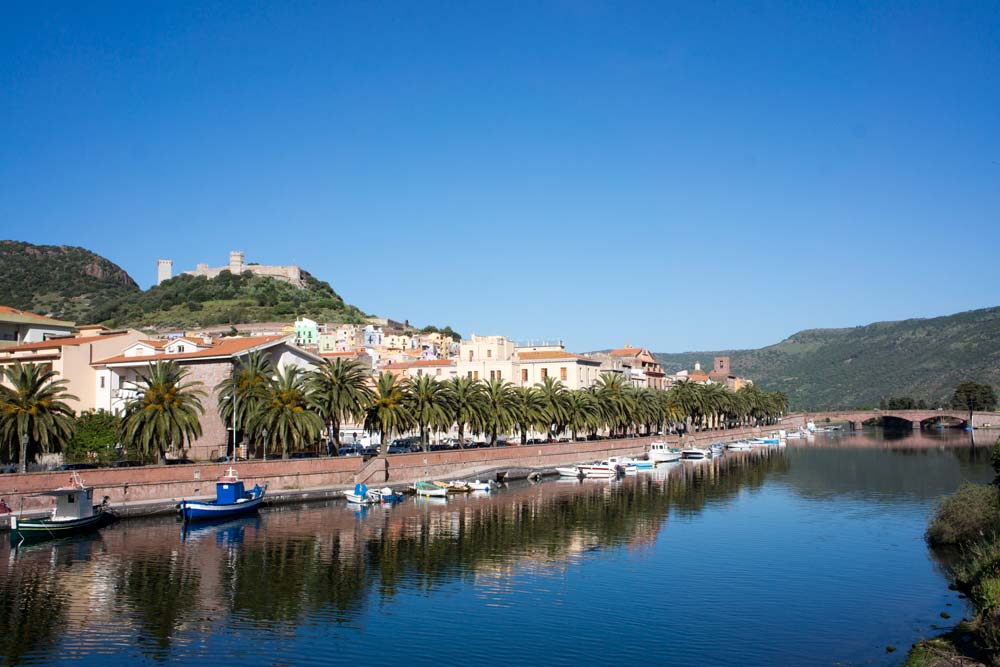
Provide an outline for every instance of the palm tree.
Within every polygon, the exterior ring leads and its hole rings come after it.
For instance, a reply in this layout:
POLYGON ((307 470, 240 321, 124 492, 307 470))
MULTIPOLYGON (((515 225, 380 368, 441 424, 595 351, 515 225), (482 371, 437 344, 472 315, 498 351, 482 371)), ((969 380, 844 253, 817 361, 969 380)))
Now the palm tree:
POLYGON ((607 425, 610 433, 614 435, 623 433, 625 428, 631 421, 633 409, 631 404, 630 385, 622 374, 603 373, 595 385, 595 393, 604 421, 607 425))
POLYGON ((381 372, 377 380, 373 399, 366 411, 364 427, 369 433, 379 432, 381 439, 381 451, 384 452, 393 433, 400 433, 410 428, 414 422, 407 409, 402 386, 397 377, 392 372, 381 372))
POLYGON ((467 425, 474 429, 482 428, 485 404, 485 395, 482 383, 465 376, 451 378, 446 385, 449 397, 453 420, 457 424, 459 445, 464 448, 464 433, 467 425))
POLYGON ((421 448, 426 452, 428 445, 428 429, 433 428, 449 428, 452 423, 452 410, 448 391, 445 385, 431 376, 422 375, 415 379, 409 378, 403 382, 404 403, 407 410, 419 428, 421 448))
POLYGON ((515 407, 515 422, 521 436, 521 445, 527 445, 527 434, 530 429, 538 427, 545 422, 545 405, 538 390, 532 387, 514 387, 515 407))
POLYGON ((26 473, 29 453, 29 444, 33 444, 44 453, 60 448, 72 437, 74 412, 65 402, 69 400, 79 400, 75 396, 68 394, 65 389, 66 379, 54 379, 57 374, 40 365, 17 363, 1 372, 11 387, 0 387, 0 440, 7 443, 13 460, 14 443, 20 445, 18 459, 21 471, 26 473))
POLYGON ((184 381, 191 370, 177 365, 172 361, 159 361, 150 364, 145 373, 140 372, 137 382, 139 395, 127 403, 121 427, 122 443, 134 445, 145 457, 155 450, 161 464, 165 462, 167 449, 182 447, 202 434, 200 416, 205 412, 200 400, 206 393, 199 388, 202 383, 184 381))
POLYGON ((671 403, 683 418, 686 431, 688 422, 696 424, 704 410, 704 399, 700 384, 687 380, 682 380, 672 386, 668 392, 671 403))
POLYGON ((343 421, 349 419, 356 422, 362 419, 374 395, 368 383, 369 374, 361 362, 354 359, 339 359, 317 362, 307 378, 308 387, 312 394, 314 401, 327 424, 338 455, 340 448, 340 426, 343 421))
POLYGON ((505 432, 511 430, 517 422, 518 399, 513 386, 510 382, 502 380, 491 380, 486 383, 484 391, 485 399, 483 426, 490 436, 490 446, 495 448, 499 432, 505 432))
POLYGON ((548 376, 535 385, 542 399, 544 406, 544 412, 547 423, 547 436, 550 441, 560 432, 564 429, 567 419, 567 410, 566 406, 567 390, 562 382, 552 377, 548 376))
POLYGON ((271 358, 256 349, 243 357, 238 359, 231 369, 229 377, 222 381, 216 388, 220 416, 226 422, 233 423, 234 430, 240 426, 247 435, 254 439, 249 428, 252 416, 259 411, 267 385, 276 372, 271 358))
POLYGON ((251 417, 251 424, 255 432, 264 434, 265 448, 271 445, 273 450, 280 443, 283 460, 288 458, 290 446, 298 449, 307 444, 315 443, 323 426, 323 421, 309 395, 307 389, 305 372, 297 366, 287 366, 264 386, 258 411, 251 417))
POLYGON ((601 420, 599 406, 594 394, 584 389, 567 392, 565 405, 566 409, 566 426, 571 429, 572 439, 576 441, 580 430, 589 430, 597 427, 601 420))

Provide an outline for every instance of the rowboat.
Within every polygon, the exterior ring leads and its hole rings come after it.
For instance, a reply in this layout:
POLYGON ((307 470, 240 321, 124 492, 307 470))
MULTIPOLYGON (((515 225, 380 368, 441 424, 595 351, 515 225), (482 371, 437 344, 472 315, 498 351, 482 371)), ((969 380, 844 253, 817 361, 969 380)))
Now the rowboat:
POLYGON ((214 520, 256 512, 263 501, 267 486, 258 484, 249 491, 245 490, 244 483, 238 477, 231 466, 226 475, 219 478, 216 483, 216 501, 206 501, 182 500, 179 505, 180 512, 184 521, 214 520))
POLYGON ((414 488, 417 494, 417 495, 427 497, 446 497, 448 492, 446 486, 440 486, 431 482, 418 481, 414 483, 414 488))
POLYGON ((56 503, 49 517, 34 519, 25 519, 19 516, 10 516, 10 535, 11 545, 15 548, 25 543, 59 538, 98 529, 115 521, 117 517, 107 504, 107 496, 99 506, 93 505, 93 489, 84 486, 78 476, 74 474, 68 486, 37 494, 37 495, 54 497, 56 503))

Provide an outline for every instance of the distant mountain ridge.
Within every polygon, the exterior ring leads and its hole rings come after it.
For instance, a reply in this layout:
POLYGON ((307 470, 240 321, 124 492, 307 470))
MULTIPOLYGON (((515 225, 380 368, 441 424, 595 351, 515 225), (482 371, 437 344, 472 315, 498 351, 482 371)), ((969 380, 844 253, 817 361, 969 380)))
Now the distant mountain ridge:
POLYGON ((1000 386, 1000 306, 939 317, 882 322, 850 328, 803 330, 776 344, 755 350, 728 350, 674 353, 655 353, 656 357, 668 372, 691 369, 698 360, 707 371, 715 356, 730 356, 733 373, 748 377, 764 389, 786 391, 793 409, 815 410, 848 407, 875 407, 883 397, 908 396, 933 404, 948 401, 956 384, 968 379, 1000 386))

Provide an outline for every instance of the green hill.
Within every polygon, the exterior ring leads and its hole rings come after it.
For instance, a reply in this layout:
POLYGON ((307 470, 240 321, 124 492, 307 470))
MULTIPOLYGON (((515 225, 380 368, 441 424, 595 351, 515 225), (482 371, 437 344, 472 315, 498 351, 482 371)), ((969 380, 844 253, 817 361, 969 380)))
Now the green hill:
POLYGON ((214 279, 181 275, 143 292, 126 271, 112 262, 86 249, 67 246, 43 246, 15 241, 0 241, 0 304, 81 323, 102 323, 148 329, 191 328, 224 324, 272 321, 288 321, 302 315, 323 322, 361 322, 366 314, 342 299, 330 285, 302 270, 303 289, 276 279, 245 273, 237 276, 225 271, 214 279))
POLYGON ((90 251, 79 247, 38 245, 16 241, 0 240, 0 304, 10 306, 43 315, 84 323, 96 322, 95 313, 107 309, 120 301, 141 294, 139 286, 125 271, 112 262, 90 251))
POLYGON ((805 410, 877 406, 881 398, 908 396, 934 404, 946 402, 957 384, 965 378, 1000 386, 1000 308, 994 307, 941 317, 876 323, 847 329, 817 329, 801 331, 774 345, 754 350, 727 350, 655 355, 669 373, 692 368, 696 360, 708 371, 715 356, 729 356, 734 373, 750 378, 765 390, 781 390, 788 394, 793 408, 805 410))

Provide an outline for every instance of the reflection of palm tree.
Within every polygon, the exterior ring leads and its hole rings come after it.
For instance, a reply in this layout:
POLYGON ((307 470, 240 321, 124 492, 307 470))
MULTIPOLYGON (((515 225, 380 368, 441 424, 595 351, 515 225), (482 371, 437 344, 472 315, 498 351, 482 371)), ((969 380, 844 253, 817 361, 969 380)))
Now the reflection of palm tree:
POLYGON ((200 574, 197 566, 184 555, 179 556, 176 551, 156 555, 125 559, 118 574, 114 592, 123 597, 132 618, 140 623, 143 630, 137 633, 139 644, 154 642, 150 655, 157 660, 166 660, 169 656, 171 639, 185 621, 197 611, 198 595, 200 574))
MULTIPOLYGON (((20 463, 21 472, 27 472, 28 457, 36 452, 29 452, 29 444, 46 454, 63 446, 73 434, 73 411, 64 401, 78 399, 65 391, 66 379, 55 380, 56 373, 40 365, 16 363, 12 366, 2 370, 2 376, 10 383, 10 388, 0 385, 0 442, 6 442, 12 451, 19 444, 17 459, 20 463)), ((14 460, 14 452, 10 451, 10 460, 14 460)))
POLYGON ((139 374, 137 385, 139 389, 139 395, 127 404, 121 426, 123 442, 135 446, 145 457, 155 450, 161 464, 165 461, 166 451, 177 447, 181 448, 201 435, 200 417, 204 412, 200 399, 206 393, 200 389, 201 382, 184 382, 190 370, 171 361, 158 361, 150 364, 147 371, 139 374))

